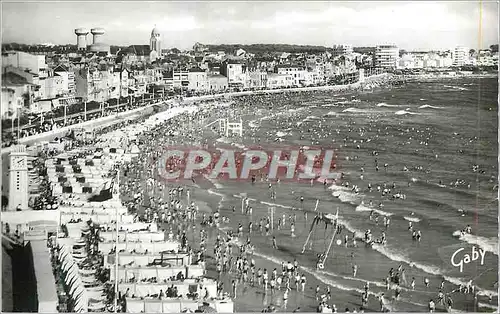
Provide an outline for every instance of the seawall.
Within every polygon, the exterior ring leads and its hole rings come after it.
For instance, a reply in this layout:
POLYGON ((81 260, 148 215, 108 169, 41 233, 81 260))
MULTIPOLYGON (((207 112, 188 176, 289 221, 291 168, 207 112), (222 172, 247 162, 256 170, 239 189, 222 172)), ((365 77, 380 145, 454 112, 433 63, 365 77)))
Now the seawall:
MULTIPOLYGON (((63 136, 72 129, 81 128, 88 128, 92 129, 96 127, 102 127, 102 125, 108 125, 117 123, 132 116, 140 114, 142 115, 146 113, 145 110, 152 110, 152 107, 159 104, 171 103, 173 101, 163 101, 158 103, 149 105, 113 115, 68 126, 47 132, 26 137, 19 140, 20 144, 30 145, 42 141, 49 141, 55 138, 63 136)), ((249 91, 222 93, 210 95, 195 96, 183 99, 184 103, 217 99, 219 98, 245 96, 255 94, 271 93, 321 91, 340 91, 348 89, 355 89, 360 87, 364 84, 389 76, 386 73, 367 77, 363 83, 358 82, 347 85, 338 85, 310 87, 304 87, 280 89, 271 89, 256 91, 249 91)), ((8 147, 1 150, 2 155, 10 152, 12 148, 8 147)))

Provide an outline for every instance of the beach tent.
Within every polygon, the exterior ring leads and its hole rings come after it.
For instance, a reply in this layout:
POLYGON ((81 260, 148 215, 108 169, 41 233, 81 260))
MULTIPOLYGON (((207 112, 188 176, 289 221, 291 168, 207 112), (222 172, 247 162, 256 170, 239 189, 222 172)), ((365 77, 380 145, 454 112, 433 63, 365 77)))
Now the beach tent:
POLYGON ((139 154, 140 152, 140 150, 137 145, 135 145, 135 144, 131 146, 130 151, 131 154, 139 154))
POLYGON ((90 303, 88 307, 88 310, 94 312, 104 312, 105 306, 105 304, 101 301, 94 303, 90 303))
POLYGON ((203 304, 205 305, 200 306, 198 310, 202 312, 203 313, 217 313, 217 310, 214 308, 208 305, 207 305, 203 304))
POLYGON ((213 303, 213 307, 214 307, 217 313, 233 313, 234 311, 234 303, 230 300, 218 300, 213 303))
MULTIPOLYGON (((144 300, 128 298, 126 300, 126 312, 129 313, 139 313, 144 312, 144 305, 145 301, 144 300)), ((168 313, 170 312, 166 312, 164 313, 168 313)))
MULTIPOLYGON (((163 305, 161 300, 147 300, 149 301, 144 303, 144 308, 146 313, 164 313, 163 310, 163 305)), ((175 313, 178 313, 180 309, 176 309, 175 313)), ((172 313, 174 312, 169 312, 172 313)))

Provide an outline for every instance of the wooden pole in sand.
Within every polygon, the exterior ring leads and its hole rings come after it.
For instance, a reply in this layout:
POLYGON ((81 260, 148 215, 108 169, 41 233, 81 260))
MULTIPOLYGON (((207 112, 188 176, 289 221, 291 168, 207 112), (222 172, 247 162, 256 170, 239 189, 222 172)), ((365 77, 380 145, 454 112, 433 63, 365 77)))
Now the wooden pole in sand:
POLYGON ((272 207, 270 208, 271 212, 271 218, 270 216, 271 224, 271 230, 273 233, 274 229, 274 215, 275 207, 272 207))

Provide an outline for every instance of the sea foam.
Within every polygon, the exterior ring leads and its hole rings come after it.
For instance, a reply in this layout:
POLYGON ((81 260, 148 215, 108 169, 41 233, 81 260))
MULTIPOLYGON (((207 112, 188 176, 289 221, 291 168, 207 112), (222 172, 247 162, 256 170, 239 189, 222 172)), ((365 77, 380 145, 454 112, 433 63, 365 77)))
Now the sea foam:
POLYGON ((416 217, 411 217, 405 216, 404 219, 411 222, 417 223, 421 221, 421 219, 416 217))
POLYGON ((394 214, 387 212, 383 211, 378 209, 372 208, 361 204, 356 207, 355 211, 362 212, 370 212, 372 211, 378 213, 379 215, 386 216, 391 216, 394 214))
POLYGON ((417 107, 420 109, 430 108, 431 109, 443 109, 443 107, 434 106, 430 105, 424 105, 417 107))
POLYGON ((406 110, 401 110, 397 111, 393 114, 398 115, 418 115, 418 113, 416 113, 406 110))
POLYGON ((343 113, 367 113, 370 111, 368 110, 361 109, 357 108, 352 107, 342 110, 343 113))
POLYGON ((399 107, 399 105, 392 105, 385 103, 380 103, 375 106, 380 107, 399 107))
POLYGON ((453 231, 453 236, 457 237, 462 241, 478 246, 484 250, 492 253, 496 255, 498 255, 498 239, 496 238, 488 238, 480 236, 469 234, 468 233, 462 234, 462 232, 458 230, 454 232, 453 231))

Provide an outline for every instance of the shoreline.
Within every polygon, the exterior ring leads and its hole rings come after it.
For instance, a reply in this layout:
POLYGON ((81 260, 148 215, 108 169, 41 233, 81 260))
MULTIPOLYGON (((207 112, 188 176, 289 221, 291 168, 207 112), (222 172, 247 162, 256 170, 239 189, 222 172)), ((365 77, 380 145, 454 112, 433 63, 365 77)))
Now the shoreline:
POLYGON ((411 74, 403 74, 399 75, 408 81, 413 82, 418 82, 427 80, 436 81, 442 79, 454 79, 475 78, 493 78, 498 77, 498 73, 477 74, 473 73, 468 73, 464 74, 462 73, 448 74, 450 73, 444 74, 435 74, 431 73, 411 74))
MULTIPOLYGON (((323 292, 326 282, 332 287, 332 299, 339 311, 343 311, 346 305, 352 310, 353 304, 357 309, 360 302, 359 292, 362 288, 363 282, 361 279, 358 286, 344 286, 342 277, 344 270, 339 270, 337 277, 325 272, 318 273, 304 262, 306 275, 308 282, 305 294, 291 293, 288 311, 293 311, 294 301, 300 302, 300 306, 303 311, 315 311, 314 287, 319 284, 323 292)), ((238 213, 231 213, 231 202, 239 203, 231 194, 220 195, 224 192, 212 187, 196 189, 192 196, 200 206, 204 203, 205 212, 209 214, 220 208, 221 215, 226 215, 231 218, 229 224, 224 224, 221 231, 230 230, 235 230, 239 219, 248 219, 248 216, 238 213)), ((269 296, 262 293, 263 288, 254 288, 246 287, 238 291, 245 294, 245 298, 235 299, 235 311, 250 311, 254 312, 267 304, 272 303, 278 306, 281 291, 269 302, 269 296)), ((286 246, 284 252, 277 252, 277 258, 271 257, 274 253, 270 247, 270 241, 261 235, 254 238, 259 249, 256 255, 257 267, 264 267, 269 270, 281 266, 275 263, 280 261, 284 256, 295 255, 296 248, 286 246)), ((412 311, 425 309, 425 304, 412 302, 412 298, 404 289, 403 299, 396 306, 397 311, 412 311)), ((374 284, 367 311, 375 311, 379 309, 377 301, 373 296, 382 289, 374 284)), ((192 244, 200 243, 196 241, 199 229, 199 224, 195 229, 190 231, 188 239, 193 239, 192 244)), ((215 266, 212 259, 207 264, 208 274, 213 277, 215 266)), ((360 261, 360 273, 370 269, 369 265, 364 267, 364 261, 360 261)), ((191 125, 184 121, 179 127, 188 130, 191 125)), ((229 291, 228 282, 233 278, 230 274, 226 280, 225 291, 229 291)), ((386 291, 387 297, 392 298, 393 290, 386 291)), ((184 136, 180 136, 176 140, 182 140, 192 141, 184 136)), ((342 248, 338 248, 337 256, 342 256, 342 248)), ((308 256, 302 257, 296 252, 297 259, 304 259, 308 256)), ((182 116, 172 117, 172 120, 180 120, 182 116)), ((290 242, 290 237, 279 237, 279 241, 286 238, 290 242)), ((213 233, 217 233, 214 228, 209 228, 213 233)), ((183 182, 175 185, 186 186, 183 182)), ((198 122, 190 129, 195 129, 198 122)), ((210 116, 217 114, 211 111, 210 116)))
MULTIPOLYGON (((200 101, 213 101, 222 98, 227 98, 245 96, 268 94, 292 92, 336 91, 355 90, 362 88, 366 85, 381 83, 377 80, 382 80, 387 77, 394 77, 386 73, 367 77, 366 81, 343 85, 333 85, 309 87, 284 88, 280 89, 269 89, 253 91, 232 92, 198 96, 188 97, 182 99, 182 104, 187 104, 200 101)), ((144 110, 157 106, 170 105, 175 104, 174 99, 160 101, 157 103, 138 108, 112 115, 71 125, 58 129, 22 138, 19 140, 19 144, 31 145, 42 140, 49 141, 62 136, 67 132, 71 130, 90 126, 94 129, 100 126, 92 126, 105 121, 107 125, 112 125, 118 123, 132 115, 133 118, 134 113, 139 113, 144 110), (107 121, 114 118, 121 118, 114 121, 107 121)), ((1 154, 11 153, 11 147, 1 148, 1 154)), ((380 82, 384 84, 388 82, 380 82)))
MULTIPOLYGON (((360 297, 359 292, 362 288, 364 280, 360 280, 356 287, 344 286, 342 278, 326 273, 318 273, 305 261, 308 257, 297 253, 298 248, 283 245, 283 251, 274 253, 270 246, 269 239, 255 234, 252 238, 258 250, 254 255, 257 263, 257 267, 271 269, 280 267, 280 263, 284 257, 291 254, 296 257, 300 264, 305 263, 300 269, 306 274, 308 283, 305 294, 292 292, 290 300, 299 300, 300 304, 295 304, 295 307, 301 306, 301 310, 315 312, 317 305, 314 295, 314 289, 318 284, 323 292, 327 284, 332 290, 332 302, 337 305, 340 311, 347 307, 352 310, 353 306, 357 309, 360 305, 360 297), (269 256, 277 254, 276 258, 269 256)), ((249 216, 238 213, 231 213, 229 203, 236 204, 235 198, 229 195, 225 195, 213 188, 196 188, 191 196, 195 203, 204 208, 203 212, 210 214, 220 209, 221 214, 230 218, 230 223, 222 225, 219 229, 212 228, 211 239, 215 237, 214 233, 224 233, 228 230, 235 230, 239 221, 243 221, 244 226, 249 216)), ((280 306, 281 291, 276 293, 271 301, 269 295, 262 292, 263 288, 253 288, 246 286, 244 290, 245 298, 235 300, 235 311, 255 311, 257 306, 262 308, 270 304, 280 306)), ((416 303, 411 300, 411 295, 405 295, 401 300, 391 304, 393 309, 396 308, 400 311, 425 310, 426 304, 416 303)), ((376 297, 383 289, 375 285, 370 295, 367 311, 377 311, 379 307, 376 297)), ((213 277, 215 266, 212 260, 208 259, 207 264, 208 274, 213 277)), ((196 232, 191 229, 187 239, 193 239, 193 243, 199 243, 196 232)), ((234 277, 229 274, 225 280, 225 287, 227 292, 228 284, 234 277)), ((277 234, 279 241, 290 241, 289 237, 284 237, 277 234)), ((393 289, 386 292, 388 298, 392 300, 393 289)), ((363 261, 361 265, 362 270, 370 268, 363 261)), ((170 184, 174 186, 185 186, 182 182, 170 184)), ((343 258, 344 254, 340 253, 335 260, 343 258)), ((286 308, 287 312, 293 308, 286 308)), ((182 141, 183 137, 176 140, 182 141)), ((289 307, 294 306, 292 302, 289 307)), ((255 209, 257 214, 257 206, 255 209)))

